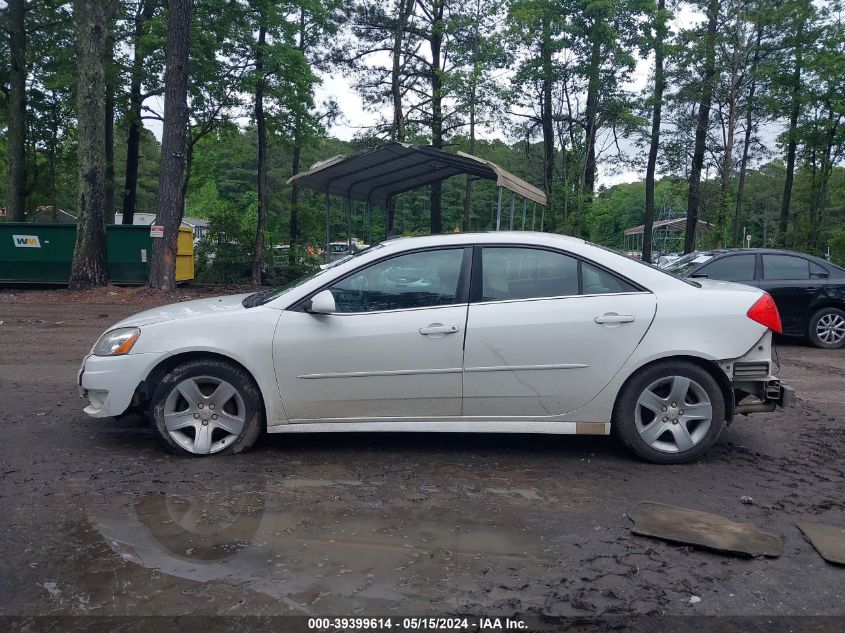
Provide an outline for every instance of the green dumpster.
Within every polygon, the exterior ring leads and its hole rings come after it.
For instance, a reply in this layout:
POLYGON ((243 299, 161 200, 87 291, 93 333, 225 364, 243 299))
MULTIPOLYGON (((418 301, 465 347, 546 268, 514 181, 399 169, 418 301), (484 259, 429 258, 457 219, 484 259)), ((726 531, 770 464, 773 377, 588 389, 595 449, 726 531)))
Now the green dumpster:
MULTIPOLYGON (((76 235, 76 224, 41 224, 6 222, 0 224, 0 285, 29 284, 66 284, 69 278, 76 235)), ((115 284, 144 284, 148 279, 152 240, 149 225, 108 225, 106 229, 109 278, 115 284)), ((180 256, 184 241, 191 250, 190 257, 192 261, 192 239, 180 240, 180 256)), ((189 277, 177 275, 177 282, 193 276, 192 265, 189 277)))

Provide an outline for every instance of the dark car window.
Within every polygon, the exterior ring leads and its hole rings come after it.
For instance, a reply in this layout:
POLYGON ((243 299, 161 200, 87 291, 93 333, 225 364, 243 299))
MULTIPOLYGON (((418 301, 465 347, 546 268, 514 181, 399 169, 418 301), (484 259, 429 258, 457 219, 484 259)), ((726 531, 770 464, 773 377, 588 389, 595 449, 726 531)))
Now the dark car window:
POLYGON ((750 254, 726 256, 712 261, 693 273, 693 276, 702 275, 706 275, 710 279, 729 281, 750 281, 754 279, 755 265, 755 255, 750 254))
POLYGON ((615 275, 585 262, 581 263, 581 282, 579 286, 579 263, 577 259, 568 255, 546 250, 521 247, 484 247, 482 254, 482 300, 487 301, 569 296, 582 294, 604 294, 634 292, 638 289, 615 275))
POLYGON ((830 276, 830 272, 823 267, 813 262, 809 262, 810 268, 810 277, 813 279, 825 279, 830 276))
POLYGON ((806 280, 810 278, 810 272, 808 260, 798 257, 789 255, 763 255, 763 279, 768 280, 806 280))
POLYGON ((381 261, 356 272, 328 287, 334 297, 338 312, 349 313, 427 307, 452 304, 456 302, 464 252, 463 248, 415 252, 381 261))

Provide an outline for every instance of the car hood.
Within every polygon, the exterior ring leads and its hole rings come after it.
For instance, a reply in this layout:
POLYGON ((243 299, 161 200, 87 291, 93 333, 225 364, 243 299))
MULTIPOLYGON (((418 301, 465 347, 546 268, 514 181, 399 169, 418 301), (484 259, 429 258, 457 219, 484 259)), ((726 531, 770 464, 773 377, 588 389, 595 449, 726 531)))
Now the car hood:
POLYGON ((222 296, 195 300, 161 306, 135 314, 117 323, 114 327, 137 327, 165 321, 194 318, 211 313, 230 312, 245 309, 241 301, 251 293, 222 296))

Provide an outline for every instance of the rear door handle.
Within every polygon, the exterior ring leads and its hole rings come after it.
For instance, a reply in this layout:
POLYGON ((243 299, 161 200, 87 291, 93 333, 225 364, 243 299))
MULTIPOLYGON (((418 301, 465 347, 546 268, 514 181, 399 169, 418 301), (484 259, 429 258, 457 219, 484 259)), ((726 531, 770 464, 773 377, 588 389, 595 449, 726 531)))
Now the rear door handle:
POLYGON ((627 323, 635 321, 635 317, 632 315, 622 315, 614 313, 608 313, 594 317, 594 322, 598 324, 612 324, 627 323))
POLYGON ((434 323, 419 329, 419 333, 422 335, 440 335, 457 333, 460 328, 456 325, 445 325, 438 323, 434 323))

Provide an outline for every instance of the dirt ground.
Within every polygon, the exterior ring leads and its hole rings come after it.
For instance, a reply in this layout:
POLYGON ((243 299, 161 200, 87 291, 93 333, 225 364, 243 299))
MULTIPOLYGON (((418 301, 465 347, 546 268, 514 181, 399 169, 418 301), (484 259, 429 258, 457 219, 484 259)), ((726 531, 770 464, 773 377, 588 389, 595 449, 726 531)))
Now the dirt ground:
POLYGON ((655 466, 636 461, 610 438, 481 435, 357 434, 264 436, 249 454, 215 459, 187 459, 166 454, 142 418, 94 420, 84 416, 75 381, 79 363, 97 336, 115 321, 152 304, 206 294, 208 290, 185 289, 169 297, 116 288, 92 293, 2 291, 0 299, 0 615, 295 614, 323 615, 404 614, 691 615, 845 615, 845 568, 824 563, 795 526, 804 520, 845 524, 845 352, 816 350, 792 341, 778 342, 782 378, 797 388, 798 403, 787 411, 738 418, 702 460, 684 466, 655 466), (784 553, 778 558, 736 558, 632 535, 626 512, 645 499, 683 506, 753 523, 784 538, 784 553))

